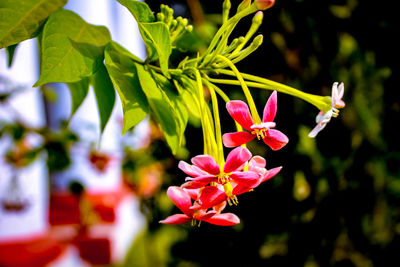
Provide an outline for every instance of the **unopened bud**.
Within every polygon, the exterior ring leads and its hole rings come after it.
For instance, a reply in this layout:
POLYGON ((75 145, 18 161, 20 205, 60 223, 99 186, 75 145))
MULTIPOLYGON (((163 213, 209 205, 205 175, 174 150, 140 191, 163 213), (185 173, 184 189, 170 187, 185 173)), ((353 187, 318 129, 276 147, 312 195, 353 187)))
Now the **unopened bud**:
POLYGON ((273 6, 275 2, 275 0, 255 0, 256 7, 260 10, 265 10, 273 6))
POLYGON ((252 22, 254 23, 252 24, 261 25, 263 18, 263 13, 262 11, 258 11, 253 18, 252 22))
POLYGON ((253 39, 252 44, 253 46, 257 47, 261 45, 263 41, 263 35, 261 34, 257 36, 253 39))
POLYGON ((157 13, 157 20, 160 21, 164 21, 165 17, 166 16, 162 13, 157 13))
POLYGON ((237 13, 238 13, 243 10, 249 7, 250 7, 251 4, 251 0, 243 0, 239 5, 237 9, 237 13))
POLYGON ((223 3, 223 10, 222 14, 223 22, 224 23, 228 20, 230 8, 231 8, 231 4, 230 0, 225 0, 223 3))

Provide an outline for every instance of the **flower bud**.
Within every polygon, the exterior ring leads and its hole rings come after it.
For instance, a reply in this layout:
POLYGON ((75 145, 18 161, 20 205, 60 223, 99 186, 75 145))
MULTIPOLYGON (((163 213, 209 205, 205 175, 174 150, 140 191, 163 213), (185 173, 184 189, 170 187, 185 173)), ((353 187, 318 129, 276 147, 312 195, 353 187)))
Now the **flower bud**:
POLYGON ((238 13, 243 10, 249 7, 250 7, 251 4, 251 0, 243 0, 239 5, 237 9, 237 13, 238 13))
POLYGON ((256 7, 260 10, 265 10, 273 6, 275 2, 275 0, 255 0, 256 7))
POLYGON ((254 22, 252 23, 258 26, 261 25, 263 18, 263 13, 262 11, 258 11, 253 18, 252 22, 254 22))

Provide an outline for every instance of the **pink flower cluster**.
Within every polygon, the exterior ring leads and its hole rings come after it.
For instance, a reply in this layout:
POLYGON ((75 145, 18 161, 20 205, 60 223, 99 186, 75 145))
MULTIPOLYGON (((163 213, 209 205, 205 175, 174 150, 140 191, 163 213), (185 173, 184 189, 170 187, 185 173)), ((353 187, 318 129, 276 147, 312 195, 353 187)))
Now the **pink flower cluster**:
POLYGON ((209 155, 199 155, 192 158, 191 164, 180 160, 178 167, 188 175, 185 182, 180 187, 172 186, 168 188, 167 195, 172 201, 183 213, 170 216, 159 222, 166 224, 179 224, 197 220, 223 226, 230 226, 240 223, 239 217, 232 213, 222 213, 228 202, 230 205, 239 203, 236 196, 251 191, 262 183, 272 178, 280 171, 282 167, 277 167, 270 170, 266 169, 266 160, 260 156, 253 156, 249 150, 241 145, 257 137, 262 138, 264 142, 274 150, 280 149, 288 142, 288 138, 280 131, 269 129, 275 126, 274 120, 277 109, 277 94, 274 90, 264 109, 263 123, 255 125, 245 102, 233 101, 227 102, 227 108, 232 117, 245 129, 250 131, 225 134, 223 138, 225 146, 229 147, 238 146, 229 153, 223 166, 219 166, 213 157, 209 155))

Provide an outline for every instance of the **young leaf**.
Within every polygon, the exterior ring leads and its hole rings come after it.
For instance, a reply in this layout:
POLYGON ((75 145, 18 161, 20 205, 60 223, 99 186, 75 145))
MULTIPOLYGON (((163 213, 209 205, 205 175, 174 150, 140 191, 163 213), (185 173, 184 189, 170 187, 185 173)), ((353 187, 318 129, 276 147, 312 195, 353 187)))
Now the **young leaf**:
POLYGON ((90 79, 86 78, 78 82, 72 83, 66 83, 69 88, 71 96, 72 107, 71 108, 71 113, 70 117, 72 117, 83 102, 87 95, 89 88, 89 80, 90 79))
POLYGON ((47 17, 56 10, 64 6, 67 2, 67 0, 54 0, 50 1, 46 0, 27 0, 23 1, 9 0, 2 0, 0 3, 0 49, 17 43, 35 37, 41 26, 47 17))
POLYGON ((92 77, 92 83, 96 98, 100 119, 100 128, 102 134, 106 125, 112 113, 115 101, 115 91, 106 68, 103 63, 99 69, 92 77))
POLYGON ((160 65, 162 71, 165 76, 169 77, 168 68, 168 62, 172 49, 169 31, 165 23, 159 22, 154 22, 155 20, 154 16, 151 10, 148 5, 142 2, 133 0, 118 0, 118 2, 125 6, 131 13, 137 21, 140 33, 146 46, 147 54, 147 60, 151 62, 159 59, 160 65))
POLYGON ((95 26, 87 23, 74 12, 67 10, 60 10, 53 13, 49 18, 44 27, 41 45, 42 56, 41 73, 39 80, 33 86, 38 86, 52 82, 63 82, 67 83, 76 82, 95 73, 103 60, 103 55, 104 47, 111 39, 109 32, 106 27, 100 26, 95 26))
POLYGON ((146 95, 148 102, 153 114, 155 115, 156 120, 160 127, 173 154, 175 154, 180 146, 179 134, 180 130, 179 131, 180 126, 178 120, 178 115, 166 93, 163 90, 159 88, 156 82, 149 71, 145 69, 142 65, 136 63, 137 72, 141 86, 143 91, 146 95))
POLYGON ((139 23, 139 30, 144 41, 148 52, 148 61, 153 61, 159 59, 159 62, 161 70, 166 77, 169 77, 168 69, 168 65, 169 57, 172 51, 171 44, 170 35, 167 27, 165 23, 159 22, 155 22, 153 23, 139 23))
POLYGON ((111 41, 105 48, 105 65, 112 81, 118 93, 122 103, 123 113, 123 128, 122 133, 125 134, 127 130, 135 126, 144 119, 148 112, 148 103, 146 97, 141 88, 134 61, 139 62, 141 61, 121 46, 116 43, 111 41))
POLYGON ((146 3, 134 0, 118 0, 118 2, 127 8, 135 18, 137 22, 154 22, 155 20, 153 13, 150 8, 146 3))

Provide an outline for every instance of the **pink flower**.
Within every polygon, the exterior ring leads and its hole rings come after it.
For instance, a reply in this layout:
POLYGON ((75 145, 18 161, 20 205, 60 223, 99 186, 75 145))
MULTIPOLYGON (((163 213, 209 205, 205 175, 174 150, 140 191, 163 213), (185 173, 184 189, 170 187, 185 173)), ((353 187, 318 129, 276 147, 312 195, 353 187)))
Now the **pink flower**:
POLYGON ((273 121, 276 115, 277 109, 277 93, 275 90, 269 98, 264 109, 262 122, 259 124, 255 124, 249 110, 247 104, 239 100, 235 100, 228 102, 226 106, 228 111, 235 121, 239 123, 246 131, 231 133, 227 133, 223 135, 223 142, 226 147, 235 147, 247 143, 256 137, 263 140, 272 150, 279 150, 289 142, 288 137, 280 131, 271 129, 277 125, 273 121))
POLYGON ((172 186, 168 188, 167 193, 168 196, 173 202, 184 214, 175 214, 170 216, 165 219, 160 221, 160 223, 167 224, 179 224, 186 223, 190 221, 195 220, 204 221, 213 224, 223 226, 229 226, 237 224, 241 221, 235 214, 229 213, 220 213, 215 210, 206 211, 205 209, 197 210, 192 208, 192 203, 191 194, 184 189, 176 186, 172 186))
POLYGON ((249 171, 257 172, 260 176, 258 183, 256 183, 251 186, 240 185, 240 184, 234 186, 232 192, 234 195, 238 195, 249 191, 255 188, 261 184, 262 183, 272 178, 277 174, 278 174, 282 167, 278 167, 268 170, 264 167, 266 167, 266 160, 260 156, 255 156, 250 160, 249 165, 249 171))
POLYGON ((249 165, 249 170, 255 172, 259 174, 259 178, 257 182, 250 185, 241 183, 239 184, 234 181, 227 183, 223 185, 218 184, 214 186, 209 186, 205 187, 201 190, 201 194, 196 204, 191 209, 207 209, 215 206, 223 202, 227 201, 231 204, 232 202, 237 205, 237 198, 236 196, 250 191, 258 186, 262 183, 270 179, 276 175, 283 167, 277 167, 269 170, 265 169, 266 163, 265 159, 259 156, 255 156, 250 160, 249 165))
POLYGON ((191 176, 186 178, 186 183, 182 185, 182 187, 191 189, 203 187, 213 182, 221 184, 224 184, 231 181, 234 181, 239 184, 245 184, 250 186, 258 181, 259 176, 257 173, 249 171, 242 171, 247 162, 252 156, 251 152, 247 148, 241 147, 237 147, 230 152, 227 157, 226 162, 221 171, 220 167, 212 157, 208 155, 199 155, 191 159, 193 166, 181 161, 178 166, 182 171, 191 176))
POLYGON ((320 111, 318 114, 316 118, 316 122, 317 124, 315 128, 310 132, 308 136, 313 138, 314 137, 323 129, 324 129, 327 124, 331 119, 333 117, 337 117, 339 113, 339 109, 345 107, 345 103, 342 99, 344 92, 344 85, 342 82, 338 87, 338 82, 335 82, 332 87, 332 96, 331 98, 332 102, 331 106, 331 110, 327 111, 328 112, 320 111))
POLYGON ((275 0, 255 0, 255 3, 258 9, 261 10, 265 10, 273 6, 275 2, 275 0))

